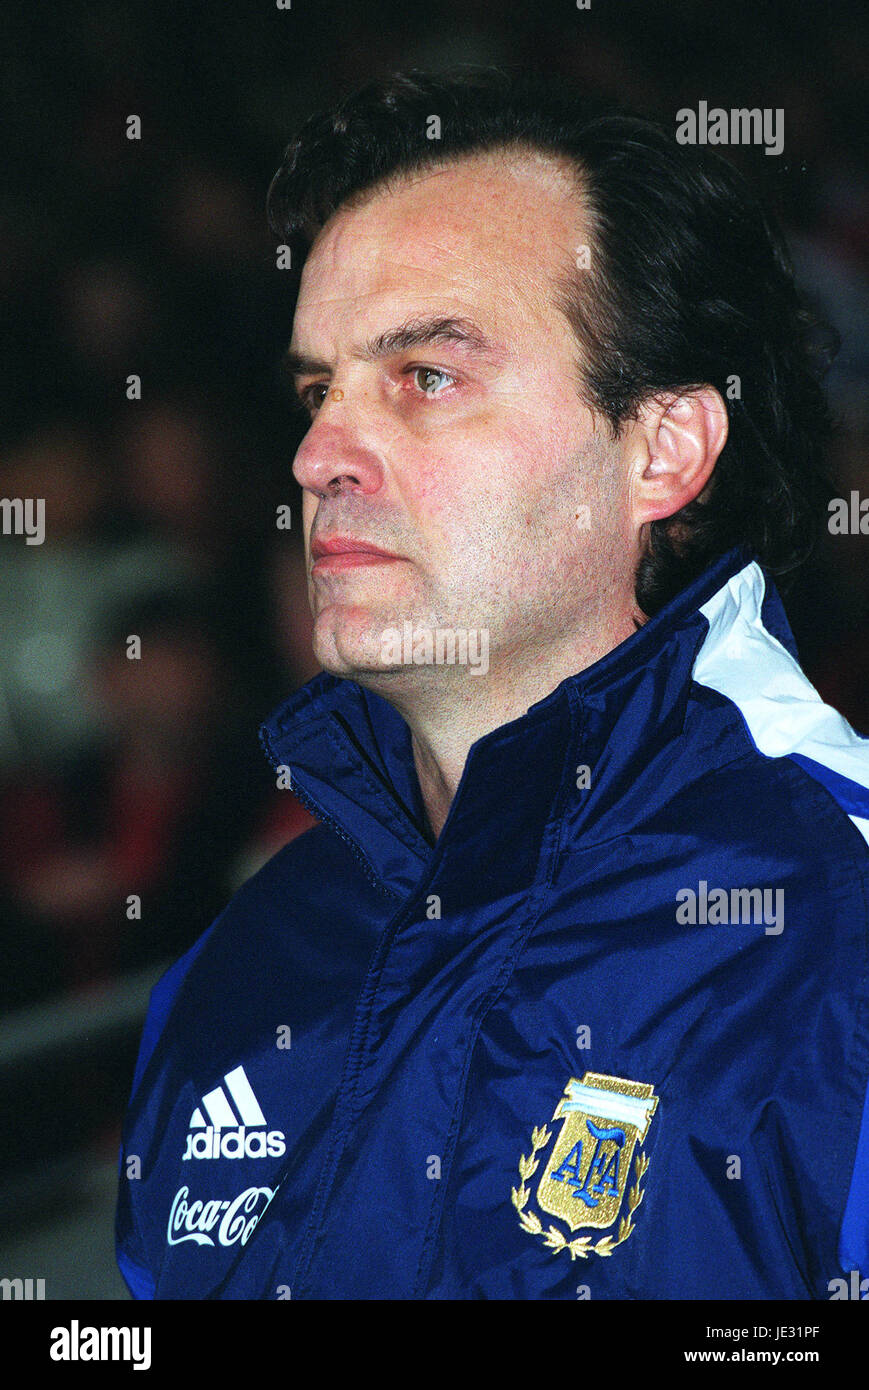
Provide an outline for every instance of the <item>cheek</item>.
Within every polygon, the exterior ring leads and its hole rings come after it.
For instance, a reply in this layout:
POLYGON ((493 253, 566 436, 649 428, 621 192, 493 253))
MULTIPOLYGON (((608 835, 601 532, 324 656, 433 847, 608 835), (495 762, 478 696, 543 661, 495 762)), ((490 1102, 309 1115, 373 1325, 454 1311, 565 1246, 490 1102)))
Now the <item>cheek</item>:
POLYGON ((593 416, 582 405, 573 391, 566 392, 560 381, 554 384, 543 377, 526 393, 506 399, 492 423, 494 437, 499 437, 503 454, 522 460, 528 469, 544 471, 558 466, 559 461, 573 458, 586 449, 595 432, 593 416))
POLYGON ((504 514, 521 510, 525 516, 530 513, 532 525, 541 523, 544 517, 563 511, 588 488, 590 481, 583 456, 588 444, 574 415, 526 411, 502 423, 497 438, 491 438, 485 457, 485 481, 488 491, 499 498, 504 514))
POLYGON ((513 526, 551 528, 551 518, 573 508, 576 500, 588 495, 595 470, 585 462, 596 437, 574 399, 560 408, 549 405, 545 411, 532 409, 526 401, 500 400, 442 436, 412 449, 404 475, 409 490, 404 497, 415 517, 424 518, 427 531, 443 543, 461 548, 462 536, 472 541, 513 526))

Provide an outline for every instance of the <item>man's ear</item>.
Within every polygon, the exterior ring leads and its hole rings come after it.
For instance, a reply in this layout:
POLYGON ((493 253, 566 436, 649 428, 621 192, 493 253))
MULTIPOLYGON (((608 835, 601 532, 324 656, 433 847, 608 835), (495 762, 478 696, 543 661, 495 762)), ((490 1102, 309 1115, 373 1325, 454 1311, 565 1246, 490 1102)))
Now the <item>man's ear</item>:
POLYGON ((686 393, 659 397, 644 404, 626 439, 631 467, 631 509, 634 526, 638 529, 652 521, 671 516, 697 497, 706 485, 727 439, 728 423, 726 408, 720 394, 710 385, 686 393))

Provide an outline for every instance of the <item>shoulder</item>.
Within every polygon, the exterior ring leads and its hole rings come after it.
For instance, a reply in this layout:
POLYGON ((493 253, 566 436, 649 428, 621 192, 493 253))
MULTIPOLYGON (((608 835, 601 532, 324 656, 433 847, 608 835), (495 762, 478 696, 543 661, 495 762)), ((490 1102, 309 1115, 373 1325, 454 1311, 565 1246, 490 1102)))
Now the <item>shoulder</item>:
POLYGON ((708 626, 693 666, 694 696, 692 720, 699 731, 705 710, 713 723, 725 721, 729 737, 720 741, 729 766, 716 769, 716 781, 732 789, 727 813, 737 819, 766 817, 766 834, 796 835, 808 855, 816 859, 822 853, 837 853, 864 873, 869 866, 869 740, 859 735, 835 709, 824 702, 799 664, 780 600, 756 563, 734 577, 702 610, 708 626), (768 819, 777 810, 776 825, 768 819))
POLYGON ((249 1007, 280 980, 299 975, 308 964, 311 954, 344 957, 367 945, 366 925, 380 922, 392 899, 369 880, 355 850, 325 825, 317 824, 290 842, 239 888, 218 917, 189 950, 164 973, 151 992, 133 1083, 135 1093, 159 1040, 177 1031, 187 1013, 202 1020, 244 1003, 249 1007), (348 919, 347 902, 353 902, 352 920, 348 919))

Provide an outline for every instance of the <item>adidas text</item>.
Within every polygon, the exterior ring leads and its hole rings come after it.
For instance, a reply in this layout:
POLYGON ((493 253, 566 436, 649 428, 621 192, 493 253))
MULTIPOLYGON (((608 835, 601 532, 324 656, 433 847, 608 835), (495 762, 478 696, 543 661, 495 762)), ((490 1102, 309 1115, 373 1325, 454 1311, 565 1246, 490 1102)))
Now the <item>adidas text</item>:
POLYGON ((286 1151, 285 1137, 283 1132, 276 1130, 266 1132, 260 1129, 248 1131, 243 1127, 227 1130, 218 1129, 209 1126, 202 1130, 188 1133, 186 1150, 183 1155, 183 1160, 197 1159, 282 1157, 286 1151))

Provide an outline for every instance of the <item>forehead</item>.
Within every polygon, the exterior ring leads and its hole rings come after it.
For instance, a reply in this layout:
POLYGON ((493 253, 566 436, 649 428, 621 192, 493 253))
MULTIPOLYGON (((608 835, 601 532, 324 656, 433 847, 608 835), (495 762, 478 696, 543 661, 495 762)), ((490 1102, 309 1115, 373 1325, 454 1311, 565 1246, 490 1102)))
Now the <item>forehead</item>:
POLYGON ((576 249, 584 240, 585 219, 575 178, 566 163, 532 152, 477 155, 401 178, 390 186, 371 192, 360 205, 340 209, 320 232, 305 263, 297 306, 294 337, 361 329, 376 327, 380 311, 459 310, 487 313, 492 324, 552 313, 552 285, 575 264, 576 249))

